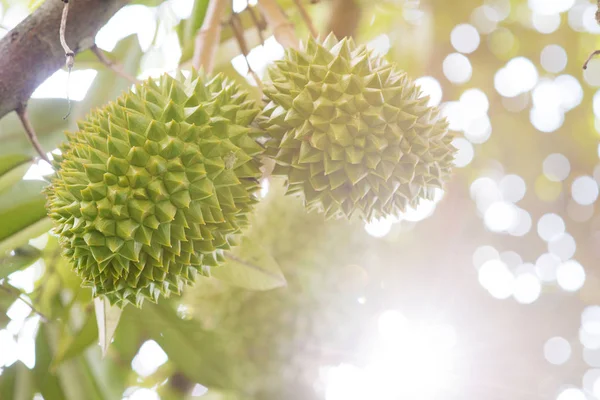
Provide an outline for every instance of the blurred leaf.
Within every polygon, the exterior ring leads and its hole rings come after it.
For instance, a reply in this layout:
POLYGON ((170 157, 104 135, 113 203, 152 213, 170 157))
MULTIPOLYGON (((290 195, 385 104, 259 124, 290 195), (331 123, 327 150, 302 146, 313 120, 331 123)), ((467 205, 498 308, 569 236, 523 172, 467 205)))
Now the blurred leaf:
POLYGON ((27 243, 29 239, 35 238, 48 231, 51 227, 50 219, 46 215, 45 203, 46 199, 42 191, 47 184, 46 182, 38 181, 21 181, 9 189, 0 194, 0 221, 2 221, 2 229, 0 232, 0 255, 27 243))
POLYGON ((118 352, 118 356, 121 361, 126 364, 129 365, 134 357, 137 353, 143 339, 141 336, 141 328, 135 319, 131 317, 135 311, 131 306, 124 309, 122 317, 119 323, 119 327, 114 336, 114 340, 111 346, 111 350, 118 352))
MULTIPOLYGON (((4 329, 5 326, 10 322, 10 318, 6 314, 6 312, 11 305, 16 301, 15 297, 8 293, 2 290, 0 293, 0 329, 4 329)), ((1 382, 1 377, 0 380, 1 382)))
POLYGON ((95 343, 98 337, 98 331, 95 318, 91 313, 88 313, 86 321, 80 330, 76 333, 72 335, 65 335, 61 338, 58 351, 52 363, 52 368, 55 368, 63 362, 79 355, 90 346, 95 343))
POLYGON ((177 316, 175 310, 166 303, 157 305, 146 303, 141 311, 137 311, 136 316, 138 322, 163 349, 169 356, 170 361, 174 363, 180 371, 190 379, 207 387, 224 388, 232 387, 235 378, 231 363, 235 361, 226 358, 227 339, 215 332, 204 330, 197 321, 189 320, 183 320, 177 316))
POLYGON ((211 275, 215 278, 230 284, 236 286, 252 290, 269 290, 286 285, 286 280, 276 260, 257 243, 248 237, 243 237, 241 244, 237 249, 240 249, 233 254, 227 252, 226 256, 227 260, 223 265, 211 270, 211 275))
MULTIPOLYGON (((99 70, 106 67, 104 65, 91 50, 88 49, 75 55, 75 60, 74 65, 72 71, 78 70, 91 69, 99 70)), ((111 52, 105 52, 108 56, 111 52)))
POLYGON ((14 272, 25 268, 31 265, 41 257, 41 251, 38 249, 30 245, 25 245, 14 250, 14 254, 0 259, 0 279, 5 278, 14 272))
MULTIPOLYGON (((73 114, 75 119, 82 119, 93 109, 104 105, 110 101, 114 100, 133 84, 106 67, 102 67, 99 71, 91 86, 85 99, 76 106, 73 107, 73 114)), ((139 45, 137 34, 133 34, 119 41, 110 57, 118 62, 123 70, 133 76, 138 75, 140 62, 143 54, 139 45)))
POLYGON ((32 158, 22 154, 8 154, 10 155, 0 156, 0 192, 11 186, 20 180, 30 167, 32 158))
MULTIPOLYGON (((61 142, 65 140, 64 131, 75 128, 75 124, 73 116, 64 121, 63 117, 69 108, 66 99, 45 99, 30 99, 28 103, 28 115, 43 149, 49 151, 55 149, 61 142)), ((15 113, 11 113, 0 119, 0 140, 3 144, 0 148, 0 155, 13 155, 17 154, 21 155, 36 156, 37 154, 31 145, 24 131, 20 121, 15 113)), ((73 101, 73 107, 75 108, 78 102, 73 101)))
POLYGON ((34 376, 37 388, 45 399, 64 399, 65 397, 58 378, 54 373, 50 371, 50 365, 53 357, 53 353, 49 344, 45 324, 40 324, 36 339, 36 364, 34 370, 34 376))
POLYGON ((19 400, 31 400, 33 397, 32 372, 20 361, 18 361, 7 369, 3 371, 2 375, 0 375, 0 393, 2 399, 19 400))
POLYGON ((192 48, 195 41, 196 32, 200 29, 204 20, 209 2, 208 0, 195 0, 191 15, 189 18, 181 21, 177 28, 180 44, 182 48, 187 47, 191 44, 192 48))
POLYGON ((7 368, 3 370, 2 374, 0 376, 0 392, 4 398, 5 395, 7 399, 11 399, 11 394, 13 394, 16 382, 17 369, 15 364, 11 365, 13 366, 7 368))
POLYGON ((103 354, 105 356, 114 335, 119 322, 119 320, 123 311, 121 308, 115 306, 111 306, 107 299, 101 298, 95 298, 94 301, 98 330, 97 331, 99 339, 99 343, 103 354))

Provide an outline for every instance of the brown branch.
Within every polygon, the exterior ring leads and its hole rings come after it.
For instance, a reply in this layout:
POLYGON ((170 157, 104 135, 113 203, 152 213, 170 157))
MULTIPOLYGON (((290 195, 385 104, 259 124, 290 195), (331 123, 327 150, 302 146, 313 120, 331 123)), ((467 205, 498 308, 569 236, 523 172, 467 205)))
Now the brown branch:
POLYGON ((12 295, 17 299, 21 301, 29 307, 30 307, 33 312, 39 315, 42 321, 44 322, 48 322, 49 320, 43 313, 36 309, 30 301, 22 297, 22 293, 16 289, 14 290, 2 284, 1 286, 0 284, 0 289, 4 290, 7 293, 12 295))
POLYGON ((214 61, 220 40, 221 30, 221 22, 227 6, 227 0, 210 0, 204 21, 196 36, 194 54, 192 58, 192 66, 196 69, 203 67, 207 74, 211 73, 214 65, 214 61))
POLYGON ((299 47, 299 41, 295 33, 293 24, 289 20, 283 12, 275 0, 258 0, 258 6, 264 16, 267 23, 271 28, 276 40, 284 47, 298 49, 299 47))
POLYGON ((266 28, 266 23, 264 19, 260 13, 257 14, 252 6, 249 6, 245 9, 247 9, 255 26, 256 26, 257 32, 258 35, 262 45, 264 45, 265 41, 264 37, 263 32, 266 28), (259 17, 258 15, 260 15, 260 19, 259 17))
POLYGON ((333 0, 327 29, 335 35, 339 39, 346 37, 351 37, 355 35, 361 16, 362 9, 356 0, 333 0))
POLYGON ((230 25, 235 37, 238 44, 246 62, 249 72, 252 76, 256 83, 258 87, 262 89, 262 82, 260 78, 249 63, 248 58, 249 51, 247 43, 245 39, 242 25, 238 15, 234 13, 230 20, 230 25))
MULTIPOLYGON (((36 88, 63 65, 65 61, 65 52, 60 42, 60 36, 55 34, 62 20, 63 4, 60 0, 47 0, 29 16, 0 40, 0 118, 17 109, 21 104, 25 104, 36 88)), ((69 22, 65 30, 65 37, 74 53, 85 50, 93 45, 96 33, 109 19, 113 14, 126 4, 128 0, 75 0, 69 7, 69 22)))
POLYGON ((137 79, 129 74, 121 68, 119 64, 114 62, 107 57, 101 49, 95 44, 90 47, 90 49, 95 55, 101 63, 113 71, 113 72, 134 84, 139 83, 137 79))
POLYGON ((39 155, 41 159, 51 164, 46 154, 43 150, 38 140, 34 129, 28 117, 26 108, 26 104, 20 104, 16 110, 16 112, 24 128, 29 140, 36 151, 39 155))
POLYGON ((306 9, 302 3, 301 0, 294 0, 294 2, 300 13, 311 34, 313 37, 317 37, 318 33, 316 29, 310 16, 306 10, 306 9))
MULTIPOLYGON (((586 70, 589 63, 596 55, 600 54, 600 50, 594 50, 588 57, 585 62, 582 69, 586 70)), ((595 14, 595 18, 598 24, 600 24, 600 0, 597 0, 597 10, 595 14)))

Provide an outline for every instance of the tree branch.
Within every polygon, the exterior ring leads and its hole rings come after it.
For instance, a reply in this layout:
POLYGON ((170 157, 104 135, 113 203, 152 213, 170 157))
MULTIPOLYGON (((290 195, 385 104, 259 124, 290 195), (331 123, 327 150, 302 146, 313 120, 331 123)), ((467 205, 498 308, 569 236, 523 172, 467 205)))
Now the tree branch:
POLYGON ((134 84, 140 83, 136 78, 132 76, 122 69, 120 65, 114 62, 107 57, 101 49, 94 44, 90 49, 98 59, 101 63, 118 75, 134 84))
POLYGON ((293 24, 289 20, 283 12, 275 0, 258 0, 258 5, 267 23, 273 31, 276 40, 284 47, 298 49, 299 47, 299 41, 295 33, 293 24))
MULTIPOLYGON (((600 50, 594 50, 588 57, 583 66, 584 71, 585 70, 592 59, 599 54, 600 54, 600 50)), ((600 0, 597 0, 597 10, 595 14, 595 18, 597 23, 600 24, 600 0)))
POLYGON ((227 7, 227 0, 210 0, 204 21, 196 36, 194 54, 192 60, 192 66, 196 69, 203 67, 205 72, 209 75, 212 71, 215 57, 220 40, 221 30, 221 21, 227 7))
MULTIPOLYGON (((7 34, 0 41, 0 118, 17 109, 21 104, 25 104, 35 89, 65 63, 65 54, 56 31, 60 26, 63 10, 63 2, 59 0, 46 0, 38 9, 7 34)), ((65 36, 75 53, 85 50, 93 45, 96 33, 108 21, 110 17, 126 4, 127 0, 76 0, 69 6, 69 23, 66 28, 65 36)))
POLYGON ((231 18, 229 23, 243 55, 247 65, 249 73, 253 78, 260 90, 262 90, 262 82, 260 78, 254 69, 253 69, 248 60, 249 50, 247 43, 244 36, 244 31, 240 20, 238 15, 234 13, 231 18))
POLYGON ((259 37, 261 44, 264 45, 265 41, 264 37, 263 32, 266 28, 266 23, 263 18, 262 15, 258 16, 254 9, 254 7, 249 5, 246 9, 249 13, 257 30, 257 33, 259 37))
POLYGON ((318 33, 309 14, 308 13, 301 0, 294 0, 295 3, 304 21, 308 28, 310 33, 313 37, 317 37, 318 33))
POLYGON ((5 286, 4 284, 0 284, 0 289, 13 296, 17 299, 21 301, 25 304, 30 307, 31 311, 39 315, 42 321, 44 322, 48 322, 49 320, 46 316, 35 307, 33 305, 31 302, 23 297, 22 296, 20 291, 16 289, 13 290, 13 288, 5 286))
POLYGON ((51 163, 46 154, 43 150, 38 140, 37 136, 33 127, 28 117, 26 110, 26 105, 22 104, 17 107, 16 112, 24 128, 29 140, 36 151, 43 160, 50 164, 51 163))
POLYGON ((328 31, 331 32, 339 39, 346 37, 352 37, 356 32, 361 16, 361 8, 356 0, 332 0, 332 8, 330 12, 330 18, 328 24, 328 31))

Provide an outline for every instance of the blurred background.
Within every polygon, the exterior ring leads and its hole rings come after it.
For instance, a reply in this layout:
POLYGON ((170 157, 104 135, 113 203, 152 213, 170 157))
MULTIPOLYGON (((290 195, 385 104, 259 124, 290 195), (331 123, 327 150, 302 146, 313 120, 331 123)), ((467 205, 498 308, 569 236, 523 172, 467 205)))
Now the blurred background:
MULTIPOLYGON (((372 222, 323 221, 322 216, 305 212, 300 199, 283 197, 282 182, 264 180, 261 201, 247 238, 265 249, 287 278, 287 287, 255 292, 203 277, 180 298, 125 311, 106 357, 102 359, 91 296, 58 253, 55 237, 44 233, 43 200, 39 192, 51 170, 46 163, 24 164, 16 184, 0 189, 0 217, 26 206, 39 236, 0 259, 0 399, 60 399, 347 400, 505 400, 538 399, 575 400, 600 399, 600 215, 596 212, 600 178, 600 58, 591 61, 587 70, 581 68, 589 53, 600 47, 600 27, 594 17, 598 4, 589 0, 325 0, 304 4, 319 32, 354 37, 416 78, 431 105, 441 106, 456 136, 455 177, 434 201, 426 201, 400 218, 372 222)), ((142 79, 189 66, 194 33, 201 24, 206 0, 141 0, 123 7, 97 35, 97 44, 130 73, 142 79)), ((73 73, 60 70, 37 89, 30 104, 31 116, 44 148, 50 152, 88 111, 117 97, 129 84, 84 52, 77 56, 73 73), (70 117, 64 121, 68 93, 73 103, 70 117)), ((231 7, 241 22, 249 51, 244 57, 230 27, 225 25, 216 67, 259 96, 251 70, 262 78, 268 63, 284 55, 268 28, 256 29, 256 3, 234 0, 231 7)), ((14 114, 0 120, 1 157, 16 154, 26 159, 34 155, 14 114)), ((4 0, 0 1, 0 38, 37 7, 41 1, 4 0)), ((292 0, 278 2, 305 38, 309 32, 292 0)), ((1 227, 0 242, 15 232, 1 227)))

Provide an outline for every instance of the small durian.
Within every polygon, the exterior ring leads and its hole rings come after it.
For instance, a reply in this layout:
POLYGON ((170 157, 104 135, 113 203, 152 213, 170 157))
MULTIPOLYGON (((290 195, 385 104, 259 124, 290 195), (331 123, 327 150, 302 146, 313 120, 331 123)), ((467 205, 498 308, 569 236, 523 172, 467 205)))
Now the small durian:
POLYGON ((287 178, 287 194, 301 194, 307 208, 322 211, 328 217, 336 217, 357 215, 368 221, 376 218, 399 215, 408 207, 416 207, 421 199, 432 199, 435 188, 440 188, 449 178, 456 149, 451 144, 452 136, 448 134, 448 124, 438 108, 428 106, 428 97, 422 95, 418 86, 403 72, 363 46, 356 46, 351 39, 338 40, 331 34, 323 41, 311 38, 299 50, 287 49, 283 59, 274 63, 268 70, 269 78, 264 87, 266 105, 257 121, 268 136, 266 154, 276 162, 273 174, 287 178))
POLYGON ((260 110, 246 93, 220 75, 210 80, 194 71, 186 78, 180 74, 175 78, 165 74, 157 81, 150 79, 138 85, 115 101, 91 113, 79 126, 77 132, 67 134, 68 140, 62 147, 56 176, 47 190, 47 208, 64 252, 85 285, 92 287, 94 295, 105 295, 112 304, 123 306, 130 303, 140 306, 146 297, 155 303, 161 295, 167 297, 173 292, 179 294, 184 285, 194 281, 196 272, 206 275, 223 260, 223 252, 235 244, 236 236, 247 224, 248 216, 257 200, 255 193, 259 190, 260 166, 257 158, 264 150, 254 139, 261 133, 250 126, 260 110))

